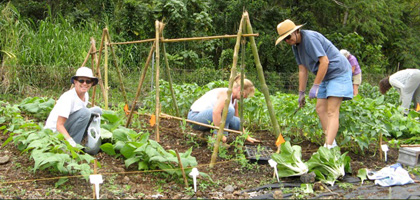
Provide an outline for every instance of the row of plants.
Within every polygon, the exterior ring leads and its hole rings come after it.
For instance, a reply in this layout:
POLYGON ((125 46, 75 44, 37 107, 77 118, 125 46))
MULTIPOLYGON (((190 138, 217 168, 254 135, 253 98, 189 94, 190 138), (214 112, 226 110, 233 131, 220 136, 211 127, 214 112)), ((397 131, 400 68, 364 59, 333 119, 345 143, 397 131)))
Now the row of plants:
MULTIPOLYGON (((412 110, 407 116, 404 116, 399 101, 399 95, 393 87, 385 96, 380 94, 377 86, 372 86, 369 84, 362 84, 358 95, 352 100, 343 102, 340 111, 340 124, 337 139, 341 147, 345 147, 356 153, 360 152, 363 153, 372 143, 377 149, 380 136, 384 136, 384 141, 388 138, 396 140, 399 143, 411 142, 412 144, 414 139, 406 140, 415 136, 420 133, 420 126, 418 121, 419 113, 412 110)), ((316 100, 307 98, 307 102, 305 107, 298 109, 297 95, 278 92, 270 96, 277 118, 278 122, 282 129, 282 135, 289 139, 293 138, 297 142, 305 140, 309 140, 320 145, 324 140, 324 135, 315 108, 316 100)), ((250 98, 244 99, 244 125, 252 130, 271 130, 271 121, 269 117, 264 95, 256 89, 254 97, 250 98)), ((214 88, 228 86, 228 81, 215 81, 203 86, 199 86, 195 84, 172 85, 181 115, 185 117, 192 103, 206 92, 214 88)), ((160 84, 161 108, 162 112, 173 115, 177 115, 173 102, 168 82, 161 80, 160 84)), ((155 107, 155 91, 153 91, 143 99, 143 105, 152 109, 155 107)))
MULTIPOLYGON (((74 148, 65 140, 63 135, 43 128, 44 121, 55 104, 55 100, 48 98, 30 97, 25 99, 19 104, 11 105, 6 102, 0 101, 0 131, 9 136, 7 140, 1 145, 4 146, 11 142, 15 144, 22 154, 28 153, 30 158, 35 162, 33 169, 34 174, 37 170, 47 170, 56 175, 61 174, 76 175, 81 174, 84 179, 88 180, 89 175, 93 173, 91 166, 95 158, 83 151, 83 146, 79 144, 74 148)), ((149 133, 141 131, 137 132, 122 126, 126 119, 121 108, 121 112, 105 110, 102 116, 101 137, 103 143, 100 148, 106 153, 117 158, 122 158, 127 168, 132 164, 136 164, 138 170, 147 170, 160 169, 165 171, 177 180, 182 178, 182 173, 180 169, 177 156, 175 150, 166 150, 157 142, 149 139, 149 133)), ((192 148, 183 153, 179 153, 180 158, 186 172, 189 173, 197 164, 195 157, 191 156, 192 148)), ((58 185, 65 183, 69 178, 63 177, 55 184, 58 185)), ((208 177, 205 173, 199 172, 204 177, 208 177)))

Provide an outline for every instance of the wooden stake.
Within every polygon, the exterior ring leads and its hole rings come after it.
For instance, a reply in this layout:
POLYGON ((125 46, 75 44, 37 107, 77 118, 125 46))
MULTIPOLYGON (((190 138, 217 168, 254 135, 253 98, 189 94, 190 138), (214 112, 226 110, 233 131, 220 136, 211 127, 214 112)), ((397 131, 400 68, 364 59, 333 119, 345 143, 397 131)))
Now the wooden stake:
MULTIPOLYGON (((166 51, 165 44, 162 44, 163 54, 165 62, 167 75, 168 77, 169 85, 172 97, 173 106, 175 107, 176 113, 177 116, 181 116, 179 112, 179 111, 175 95, 172 84, 172 79, 171 77, 169 64, 168 59, 166 55, 166 51)), ((162 40, 163 38, 163 31, 164 25, 162 22, 161 28, 162 26, 161 31, 162 31, 161 34, 162 40)))
POLYGON ((108 41, 106 37, 105 38, 105 47, 104 70, 104 89, 106 89, 102 92, 104 92, 104 97, 105 109, 108 110, 108 88, 109 90, 108 83, 108 47, 107 43, 108 41))
MULTIPOLYGON (((271 103, 269 91, 265 81, 263 70, 259 57, 257 47, 255 40, 255 39, 252 35, 249 39, 251 43, 252 50, 255 64, 257 69, 259 79, 262 86, 261 90, 264 94, 267 106, 270 116, 271 122, 271 126, 272 124, 275 134, 275 136, 281 136, 280 128, 276 117, 272 103, 271 103)), ((251 24, 248 13, 246 10, 244 13, 245 18, 247 22, 246 25, 247 29, 247 33, 252 34, 253 32, 251 24)))
MULTIPOLYGON (((94 172, 93 173, 94 175, 97 174, 97 161, 98 160, 94 159, 94 172)), ((96 199, 96 192, 95 185, 93 185, 93 199, 96 199)))
MULTIPOLYGON (((97 56, 96 51, 96 46, 94 41, 92 47, 94 49, 91 49, 95 52, 94 57, 96 64, 96 77, 98 78, 99 86, 100 84, 102 91, 103 96, 104 94, 104 87, 102 81, 100 70, 100 63, 102 52, 105 36, 105 30, 104 28, 103 32, 100 45, 99 52, 99 56, 97 56)), ((97 86, 93 87, 92 102, 92 106, 96 105, 95 104, 95 101, 96 87, 97 86)), ((93 40, 93 39, 94 38, 90 39, 93 40)), ((105 96, 104 97, 105 99, 105 96)))
MULTIPOLYGON (((213 152, 211 157, 211 161, 209 165, 210 168, 213 168, 216 162, 218 154, 219 146, 219 144, 223 136, 224 128, 228 111, 228 109, 230 102, 230 98, 226 98, 221 121, 219 126, 219 130, 217 134, 216 142, 214 144, 213 152)), ((228 90, 227 91, 227 97, 231 96, 234 79, 236 75, 236 68, 238 57, 238 55, 240 44, 242 34, 242 30, 244 19, 244 14, 241 19, 237 36, 237 38, 234 50, 233 61, 230 77, 228 90)))
MULTIPOLYGON (((221 36, 213 36, 197 37, 187 38, 169 39, 163 39, 163 37, 160 41, 164 43, 176 42, 187 41, 205 40, 216 39, 232 38, 236 38, 238 36, 236 35, 223 35, 221 36)), ((148 39, 136 41, 122 42, 109 43, 111 45, 130 44, 152 42, 156 40, 156 38, 152 39, 148 39)), ((241 36, 246 37, 257 37, 260 35, 257 33, 255 34, 244 34, 241 36)))
MULTIPOLYGON (((198 125, 207 127, 213 129, 220 129, 220 127, 214 126, 207 124, 202 123, 190 120, 178 117, 173 116, 163 113, 161 113, 160 118, 174 119, 182 121, 185 120, 186 122, 198 125)), ((229 129, 224 129, 224 131, 225 131, 238 134, 242 134, 242 132, 240 131, 229 129)), ((150 114, 142 114, 145 115, 151 116, 150 114)))
POLYGON ((159 86, 159 65, 160 57, 159 50, 160 52, 159 43, 159 36, 160 24, 158 20, 155 21, 156 35, 156 47, 155 51, 156 61, 156 72, 155 79, 156 103, 155 110, 156 122, 155 127, 156 141, 159 142, 160 142, 159 131, 159 116, 160 110, 159 91, 160 93, 159 86))
MULTIPOLYGON (((113 61, 115 66, 117 70, 118 75, 122 92, 124 99, 126 105, 128 105, 127 95, 126 94, 123 81, 122 74, 119 67, 117 62, 117 58, 115 54, 115 52, 112 45, 109 45, 113 57, 113 61)), ((108 42, 112 42, 111 41, 108 30, 109 29, 105 28, 105 35, 107 38, 108 42)))
POLYGON ((185 172, 183 166, 178 150, 175 150, 176 154, 178 159, 179 165, 181 169, 184 181, 185 187, 188 187, 188 183, 185 172))
POLYGON ((382 148, 382 133, 380 133, 379 138, 379 151, 380 159, 381 161, 383 157, 382 153, 383 155, 382 148))
POLYGON ((127 129, 129 125, 130 125, 132 116, 133 115, 135 106, 139 96, 140 96, 140 94, 143 83, 144 82, 148 67, 150 63, 151 57, 152 59, 153 52, 155 49, 155 44, 157 43, 153 43, 153 44, 151 48, 147 59, 141 75, 137 89, 135 98, 132 103, 131 110, 128 117, 126 124, 127 129))

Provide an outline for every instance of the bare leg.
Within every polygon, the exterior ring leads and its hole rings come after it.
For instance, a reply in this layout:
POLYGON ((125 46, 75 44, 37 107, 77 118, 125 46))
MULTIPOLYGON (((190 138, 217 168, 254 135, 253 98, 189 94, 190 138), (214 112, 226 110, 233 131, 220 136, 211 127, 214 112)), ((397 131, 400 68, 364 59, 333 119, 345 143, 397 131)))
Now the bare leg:
POLYGON ((318 115, 323 129, 325 134, 326 134, 327 127, 328 121, 328 116, 327 112, 328 104, 328 100, 326 99, 317 99, 316 110, 316 111, 318 115))
POLYGON ((339 112, 343 97, 329 97, 327 101, 328 109, 327 113, 328 117, 328 119, 326 131, 326 144, 331 146, 337 134, 339 126, 339 112))

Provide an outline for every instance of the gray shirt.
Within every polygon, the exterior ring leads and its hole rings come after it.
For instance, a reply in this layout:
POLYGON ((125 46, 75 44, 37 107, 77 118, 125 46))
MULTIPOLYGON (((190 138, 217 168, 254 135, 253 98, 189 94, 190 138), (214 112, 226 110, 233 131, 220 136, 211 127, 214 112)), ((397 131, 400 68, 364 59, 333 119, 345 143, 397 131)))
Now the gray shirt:
POLYGON ((350 63, 348 61, 330 41, 321 34, 315 31, 307 30, 301 30, 301 40, 300 44, 292 46, 296 61, 298 65, 303 65, 311 72, 316 75, 318 70, 319 64, 319 57, 326 56, 328 57, 329 61, 328 69, 323 81, 329 80, 346 73, 351 69, 350 63))

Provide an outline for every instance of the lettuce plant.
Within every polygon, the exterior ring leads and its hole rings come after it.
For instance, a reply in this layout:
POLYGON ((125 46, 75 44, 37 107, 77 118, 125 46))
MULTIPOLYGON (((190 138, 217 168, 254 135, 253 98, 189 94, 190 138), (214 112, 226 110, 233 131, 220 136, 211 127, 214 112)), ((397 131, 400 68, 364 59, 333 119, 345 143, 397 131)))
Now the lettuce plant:
POLYGON ((318 179, 324 182, 333 186, 335 181, 339 178, 344 176, 346 171, 351 171, 350 166, 350 157, 346 155, 348 152, 341 154, 339 147, 335 147, 331 149, 321 146, 316 153, 313 154, 311 158, 307 162, 307 166, 308 164, 309 171, 313 171, 318 179))
POLYGON ((277 162, 278 177, 279 176, 280 177, 299 176, 307 173, 308 171, 308 167, 302 160, 301 147, 297 145, 295 145, 291 146, 290 142, 286 141, 285 143, 281 144, 281 146, 280 153, 273 153, 271 156, 272 159, 277 162))

